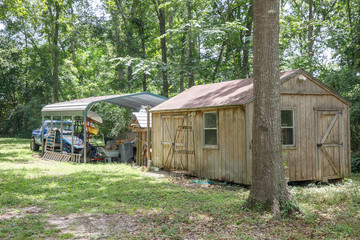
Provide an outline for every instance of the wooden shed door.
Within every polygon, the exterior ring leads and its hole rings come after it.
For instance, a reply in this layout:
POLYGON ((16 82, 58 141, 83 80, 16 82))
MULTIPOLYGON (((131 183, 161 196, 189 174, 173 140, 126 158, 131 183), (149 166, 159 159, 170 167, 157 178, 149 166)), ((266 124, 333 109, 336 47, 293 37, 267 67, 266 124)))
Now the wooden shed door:
POLYGON ((161 116, 161 137, 162 153, 162 157, 163 167, 166 169, 180 169, 187 170, 187 156, 189 144, 188 138, 189 138, 188 134, 189 130, 187 125, 188 123, 187 115, 177 115, 173 116, 161 116))
POLYGON ((342 170, 343 158, 343 133, 341 125, 342 119, 342 111, 317 111, 317 151, 319 171, 318 172, 322 180, 326 181, 329 179, 339 178, 343 177, 341 174, 342 170))

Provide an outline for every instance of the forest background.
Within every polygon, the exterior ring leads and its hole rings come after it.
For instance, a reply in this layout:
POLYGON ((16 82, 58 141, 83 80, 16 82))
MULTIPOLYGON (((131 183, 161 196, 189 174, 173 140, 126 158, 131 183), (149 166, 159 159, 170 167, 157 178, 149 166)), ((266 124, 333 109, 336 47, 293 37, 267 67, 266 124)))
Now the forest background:
MULTIPOLYGON (((84 0, 2 0, 0 4, 0 135, 11 137, 15 136, 30 137, 31 131, 41 124, 41 108, 50 103, 95 96, 147 91, 167 97, 171 97, 194 85, 252 77, 252 44, 253 6, 251 0, 84 0)), ((312 74, 353 103, 351 110, 351 135, 354 171, 360 169, 360 1, 348 0, 281 0, 280 33, 280 71, 301 68, 312 74)), ((104 132, 109 138, 128 128, 127 121, 131 115, 130 111, 107 104, 102 104, 95 109, 105 120, 104 132)))

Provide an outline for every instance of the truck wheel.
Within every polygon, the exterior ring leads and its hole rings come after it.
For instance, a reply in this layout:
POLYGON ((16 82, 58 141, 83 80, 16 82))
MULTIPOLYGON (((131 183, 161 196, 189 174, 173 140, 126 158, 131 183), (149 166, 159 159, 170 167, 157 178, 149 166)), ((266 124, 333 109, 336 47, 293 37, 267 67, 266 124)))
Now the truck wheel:
POLYGON ((32 138, 30 143, 30 147, 32 151, 38 151, 39 149, 39 145, 35 143, 35 142, 34 138, 32 138))

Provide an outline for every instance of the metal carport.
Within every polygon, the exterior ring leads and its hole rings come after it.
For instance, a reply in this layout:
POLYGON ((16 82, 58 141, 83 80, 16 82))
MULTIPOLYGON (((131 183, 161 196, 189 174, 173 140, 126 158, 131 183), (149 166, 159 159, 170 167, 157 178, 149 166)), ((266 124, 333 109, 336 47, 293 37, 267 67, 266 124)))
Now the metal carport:
MULTIPOLYGON (((42 110, 42 121, 44 124, 45 117, 50 117, 53 123, 53 117, 61 117, 61 124, 62 124, 64 116, 71 117, 72 121, 72 124, 74 124, 74 117, 77 116, 83 117, 84 121, 84 161, 86 164, 86 140, 87 134, 86 127, 87 113, 95 103, 104 102, 117 105, 139 111, 142 106, 148 106, 153 107, 167 100, 167 98, 162 96, 157 95, 147 92, 143 92, 139 93, 135 93, 115 95, 102 96, 79 99, 63 102, 46 105, 42 110)), ((62 130, 61 133, 60 142, 60 147, 62 147, 62 130)), ((42 151, 44 155, 44 141, 42 141, 42 151)), ((42 126, 42 136, 44 136, 44 129, 42 126)), ((71 154, 74 154, 73 145, 72 146, 71 154)), ((72 129, 72 137, 74 131, 72 129)))

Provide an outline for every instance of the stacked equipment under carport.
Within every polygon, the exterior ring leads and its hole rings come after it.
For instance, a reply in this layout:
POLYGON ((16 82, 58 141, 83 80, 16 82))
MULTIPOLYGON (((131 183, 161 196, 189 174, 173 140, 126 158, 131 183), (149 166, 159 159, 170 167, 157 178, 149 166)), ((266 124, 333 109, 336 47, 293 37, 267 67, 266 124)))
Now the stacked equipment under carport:
MULTIPOLYGON (((45 117, 50 118, 51 122, 53 122, 55 117, 60 117, 61 124, 60 131, 60 146, 62 149, 63 141, 63 135, 62 124, 64 120, 64 117, 71 117, 72 129, 71 137, 72 141, 71 148, 71 154, 64 154, 51 151, 44 151, 44 141, 42 141, 42 145, 43 157, 53 160, 80 162, 83 158, 83 162, 87 163, 87 146, 86 142, 87 136, 87 127, 86 125, 88 112, 95 103, 104 102, 117 105, 122 107, 126 107, 136 111, 140 110, 141 106, 146 106, 153 107, 167 100, 167 98, 147 92, 143 92, 139 93, 125 94, 94 97, 73 100, 65 102, 51 104, 46 106, 42 110, 42 121, 44 123, 45 117), (75 117, 83 121, 83 132, 84 146, 82 154, 74 153, 74 125, 75 117)), ((44 128, 42 128, 42 136, 44 136, 44 128)))

